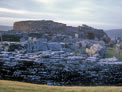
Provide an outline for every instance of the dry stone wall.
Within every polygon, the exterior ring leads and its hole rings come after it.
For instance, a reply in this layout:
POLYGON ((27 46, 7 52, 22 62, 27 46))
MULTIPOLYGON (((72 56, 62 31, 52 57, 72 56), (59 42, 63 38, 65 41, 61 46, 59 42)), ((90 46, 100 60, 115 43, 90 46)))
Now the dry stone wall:
POLYGON ((14 61, 0 60, 0 79, 14 80, 23 81, 27 82, 44 84, 53 85, 122 85, 122 64, 108 64, 100 63, 97 61, 92 62, 84 59, 85 58, 79 58, 81 59, 75 58, 70 58, 64 59, 66 58, 58 59, 50 59, 47 57, 44 58, 37 62, 37 61, 19 60, 14 61))

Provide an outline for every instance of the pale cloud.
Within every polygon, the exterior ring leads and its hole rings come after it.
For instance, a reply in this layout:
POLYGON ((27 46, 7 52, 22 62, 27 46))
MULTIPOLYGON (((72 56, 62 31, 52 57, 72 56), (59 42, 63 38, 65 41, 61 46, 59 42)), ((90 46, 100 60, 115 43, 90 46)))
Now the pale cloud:
POLYGON ((42 4, 42 3, 45 4, 49 4, 47 5, 52 4, 58 0, 32 0, 38 2, 42 4))
POLYGON ((27 11, 23 10, 17 10, 5 8, 0 8, 0 12, 5 12, 10 13, 23 14, 27 13, 27 11))
POLYGON ((90 15, 91 17, 91 11, 93 10, 86 7, 82 7, 80 8, 76 8, 72 9, 72 13, 78 14, 83 16, 87 16, 90 15))
POLYGON ((38 2, 45 3, 49 3, 51 1, 47 0, 35 0, 38 2))
POLYGON ((46 15, 55 16, 55 14, 51 13, 41 12, 37 12, 24 10, 18 10, 5 8, 0 8, 0 12, 7 13, 20 14, 34 15, 46 15))

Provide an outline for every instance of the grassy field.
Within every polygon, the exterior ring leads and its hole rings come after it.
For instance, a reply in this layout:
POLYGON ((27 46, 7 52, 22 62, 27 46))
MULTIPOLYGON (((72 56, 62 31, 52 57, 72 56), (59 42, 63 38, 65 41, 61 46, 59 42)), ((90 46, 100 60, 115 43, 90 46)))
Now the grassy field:
MULTIPOLYGON (((106 52, 106 57, 111 57, 115 56, 115 48, 108 48, 106 52)), ((120 49, 120 57, 118 58, 121 62, 122 60, 122 49, 120 49)))
POLYGON ((84 87, 80 86, 71 86, 73 87, 67 86, 55 86, 41 85, 35 84, 25 83, 13 81, 0 80, 0 92, 122 92, 122 87, 110 86, 106 86, 90 87, 91 86, 87 87, 89 86, 84 87))

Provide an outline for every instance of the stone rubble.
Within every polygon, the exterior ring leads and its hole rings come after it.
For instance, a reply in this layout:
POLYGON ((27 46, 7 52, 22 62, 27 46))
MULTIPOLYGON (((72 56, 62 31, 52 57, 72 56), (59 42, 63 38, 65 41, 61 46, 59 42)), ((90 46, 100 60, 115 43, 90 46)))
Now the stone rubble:
POLYGON ((42 35, 44 36, 38 39, 34 38, 32 39, 31 37, 27 40, 23 42, 2 42, 1 46, 0 57, 0 79, 2 79, 22 81, 34 83, 46 84, 51 85, 122 85, 121 80, 122 82, 122 63, 117 60, 114 58, 103 58, 106 49, 105 47, 105 43, 101 41, 87 40, 80 40, 77 38, 68 37, 64 35, 52 36, 46 35, 42 35), (94 47, 95 48, 93 52, 92 56, 88 56, 85 52, 85 48, 92 48, 94 47), (62 38, 64 37, 65 39, 62 38))
POLYGON ((52 85, 122 85, 122 63, 118 61, 113 62, 111 63, 109 62, 110 60, 111 59, 115 60, 115 58, 104 59, 101 59, 97 57, 93 56, 91 57, 79 55, 79 56, 72 53, 61 51, 41 51, 33 53, 25 53, 27 54, 20 52, 7 52, 3 51, 0 55, 0 79, 8 79, 28 82, 45 84, 52 85))

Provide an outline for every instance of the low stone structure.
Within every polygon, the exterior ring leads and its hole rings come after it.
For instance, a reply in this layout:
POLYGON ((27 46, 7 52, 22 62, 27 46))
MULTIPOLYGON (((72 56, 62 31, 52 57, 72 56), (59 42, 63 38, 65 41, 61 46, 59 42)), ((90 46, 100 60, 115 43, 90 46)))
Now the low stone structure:
POLYGON ((107 59, 103 60, 102 58, 102 60, 96 57, 76 56, 76 55, 72 53, 68 53, 61 51, 40 51, 42 52, 34 53, 30 53, 24 54, 20 53, 3 52, 3 54, 0 54, 0 79, 14 80, 23 81, 27 82, 44 84, 53 85, 114 85, 119 86, 117 85, 122 85, 122 62, 114 61, 116 62, 107 62, 107 59))
POLYGON ((19 31, 24 32, 34 33, 37 32, 35 33, 47 34, 52 35, 56 34, 56 35, 60 34, 61 35, 65 35, 70 36, 74 38, 86 39, 93 40, 100 40, 98 41, 103 40, 105 42, 109 42, 110 40, 110 39, 104 31, 100 29, 96 29, 88 26, 87 25, 83 25, 78 27, 67 26, 66 24, 56 22, 49 20, 40 20, 38 21, 25 21, 15 22, 14 24, 14 28, 13 28, 15 32, 19 31))

